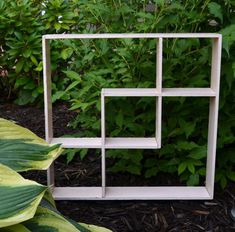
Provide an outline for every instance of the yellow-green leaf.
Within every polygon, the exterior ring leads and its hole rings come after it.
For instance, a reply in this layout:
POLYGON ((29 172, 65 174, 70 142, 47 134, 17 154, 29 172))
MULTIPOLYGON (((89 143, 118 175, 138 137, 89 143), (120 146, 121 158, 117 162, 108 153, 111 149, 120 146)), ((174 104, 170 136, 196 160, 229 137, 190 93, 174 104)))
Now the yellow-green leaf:
POLYGON ((59 232, 78 232, 81 230, 79 230, 71 223, 62 216, 55 212, 46 208, 39 206, 35 215, 34 218, 23 223, 25 227, 32 231, 59 232))
POLYGON ((29 219, 33 217, 40 202, 47 188, 47 187, 41 185, 33 181, 27 180, 25 179, 16 172, 8 167, 0 164, 0 203, 1 201, 0 208, 0 228, 16 224, 24 221, 29 219))
POLYGON ((35 170, 46 169, 50 166, 53 161, 61 154, 62 148, 58 145, 50 145, 45 141, 37 136, 33 133, 27 129, 7 120, 0 118, 0 163, 1 163, 10 167, 17 171, 35 170))
POLYGON ((0 232, 32 232, 26 228, 26 227, 21 224, 17 224, 17 225, 10 226, 8 227, 0 228, 0 232))
POLYGON ((86 224, 82 223, 77 223, 80 225, 85 228, 91 232, 112 232, 112 231, 103 227, 101 227, 93 225, 86 224))

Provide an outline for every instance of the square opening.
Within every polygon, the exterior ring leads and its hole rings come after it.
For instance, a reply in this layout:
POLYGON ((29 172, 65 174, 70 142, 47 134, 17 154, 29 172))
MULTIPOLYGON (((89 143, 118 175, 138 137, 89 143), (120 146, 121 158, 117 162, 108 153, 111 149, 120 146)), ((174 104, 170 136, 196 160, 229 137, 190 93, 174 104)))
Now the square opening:
POLYGON ((125 187, 129 186, 136 187, 136 186, 143 187, 149 187, 172 186, 186 186, 175 173, 177 170, 177 160, 170 160, 160 156, 160 150, 134 149, 136 150, 121 149, 123 150, 115 149, 107 149, 105 155, 106 153, 106 187, 114 187, 121 186, 125 187))
POLYGON ((101 155, 99 149, 66 149, 63 155, 57 159, 54 163, 54 167, 57 172, 55 172, 55 186, 58 187, 89 187, 87 186, 100 187, 101 185, 101 155))
POLYGON ((175 38, 164 40, 163 45, 163 88, 210 88, 211 84, 211 75, 212 39, 198 38, 175 38))
MULTIPOLYGON (((124 97, 118 97, 114 95, 117 94, 117 89, 114 89, 114 94, 111 98, 107 92, 107 88, 102 90, 103 97, 103 101, 102 108, 103 112, 102 123, 103 135, 102 135, 105 140, 105 148, 120 148, 124 149, 132 148, 136 149, 138 148, 155 149, 160 147, 161 133, 161 99, 156 96, 155 97, 143 96, 139 97, 139 93, 135 94, 132 93, 132 96, 124 97)), ((113 89, 108 89, 109 94, 113 89)), ((121 88, 119 92, 122 93, 122 89, 121 88)), ((124 96, 126 90, 124 88, 124 96)))

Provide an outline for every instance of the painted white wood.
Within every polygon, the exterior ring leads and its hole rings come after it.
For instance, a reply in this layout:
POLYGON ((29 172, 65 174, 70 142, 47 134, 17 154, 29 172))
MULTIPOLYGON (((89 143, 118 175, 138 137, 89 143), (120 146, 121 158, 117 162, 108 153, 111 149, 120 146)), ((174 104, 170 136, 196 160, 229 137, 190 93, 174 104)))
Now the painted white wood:
POLYGON ((47 142, 50 142, 53 136, 53 132, 52 115, 52 111, 51 92, 51 77, 50 58, 50 44, 48 40, 43 39, 42 41, 42 45, 43 65, 43 73, 44 93, 44 100, 45 108, 44 106, 45 118, 45 138, 47 142))
POLYGON ((157 40, 156 59, 156 86, 158 93, 159 91, 159 95, 156 99, 156 105, 155 128, 155 135, 158 146, 158 148, 161 148, 161 138, 162 112, 162 72, 163 48, 163 40, 164 39, 160 38, 157 40))
POLYGON ((105 96, 103 91, 101 91, 101 140, 102 144, 101 155, 101 168, 102 186, 102 197, 105 197, 105 193, 106 179, 106 170, 105 153, 105 133, 106 135, 105 128, 105 96))
POLYGON ((162 119, 162 97, 157 97, 156 100, 156 117, 155 121, 156 125, 155 132, 155 137, 158 149, 159 148, 161 148, 161 135, 162 121, 161 123, 162 119))
POLYGON ((156 200, 154 199, 163 200, 199 200, 212 199, 207 190, 206 187, 184 187, 178 187, 106 187, 106 193, 104 197, 102 197, 102 187, 55 187, 53 193, 53 197, 57 200, 156 200))
POLYGON ((221 55, 222 45, 222 38, 220 37, 216 39, 213 39, 212 50, 212 55, 211 78, 211 87, 216 93, 216 97, 210 99, 209 120, 208 131, 207 164, 206 169, 207 167, 206 180, 206 187, 211 196, 213 197, 214 193, 214 188, 215 170, 216 154, 217 132, 218 122, 219 100, 219 96, 220 74, 221 55))
POLYGON ((50 144, 61 143, 64 148, 100 148, 102 153, 101 159, 102 167, 102 183, 100 187, 54 187, 54 169, 52 165, 48 172, 48 184, 53 191, 54 196, 58 200, 135 200, 139 199, 148 200, 163 199, 161 200, 188 199, 213 199, 215 166, 216 144, 218 115, 219 93, 221 49, 222 38, 220 34, 202 33, 184 33, 180 34, 73 34, 51 35, 44 35, 42 43, 43 47, 43 64, 44 86, 45 116, 46 139, 50 144), (52 110, 51 95, 50 49, 49 42, 52 39, 100 39, 108 38, 112 39, 119 38, 154 38, 157 40, 156 67, 156 88, 148 89, 131 88, 123 89, 103 89, 101 92, 101 138, 53 138, 52 110), (210 97, 208 140, 206 187, 116 187, 106 187, 105 180, 106 176, 105 171, 105 149, 157 149, 161 147, 161 131, 162 97, 178 97, 210 97), (212 53, 211 85, 210 88, 162 88, 162 44, 164 38, 211 38, 213 42, 212 53), (105 97, 135 97, 148 96, 156 97, 156 138, 106 138, 105 131, 105 97))
POLYGON ((114 138, 106 138, 105 143, 105 148, 108 149, 157 149, 159 148, 155 137, 151 138, 140 138, 135 137, 131 138, 129 137, 125 137, 119 138, 121 137, 118 137, 114 138))
POLYGON ((151 96, 159 96, 160 93, 159 92, 156 88, 103 88, 102 91, 103 95, 107 97, 107 96, 112 97, 130 97, 134 96, 132 97, 151 96))
MULTIPOLYGON (((45 107, 44 105, 45 123, 45 138, 48 143, 50 143, 53 136, 53 129, 52 112, 51 91, 51 78, 50 49, 50 43, 48 40, 42 39, 42 49, 43 67, 43 71, 44 97, 44 101, 45 107)), ((52 164, 47 171, 47 185, 53 187, 54 185, 54 165, 52 164)))
POLYGON ((102 187, 55 187, 52 193, 56 200, 99 200, 103 199, 102 196, 102 187))
POLYGON ((100 148, 102 147, 102 143, 101 138, 54 138, 51 140, 51 144, 61 144, 63 148, 100 148))
POLYGON ((157 41, 156 58, 156 85, 157 91, 161 93, 162 87, 162 69, 163 53, 163 39, 161 38, 160 37, 157 41))
POLYGON ((165 34, 158 33, 130 34, 123 34, 119 33, 117 34, 53 34, 43 35, 44 40, 45 39, 54 39, 52 40, 59 39, 98 39, 107 38, 111 39, 120 38, 218 38, 222 36, 220 34, 210 33, 163 33, 165 34))
POLYGON ((106 191, 106 187, 105 189, 106 185, 106 164, 105 153, 105 149, 104 145, 102 145, 101 156, 101 170, 102 184, 101 182, 102 186, 102 197, 105 197, 106 191))
MULTIPOLYGON (((128 149, 128 148, 132 149, 136 147, 136 149, 144 148, 149 149, 155 149, 159 148, 159 146, 156 140, 156 138, 139 138, 135 137, 131 138, 124 137, 120 138, 119 137, 115 138, 111 138, 107 137, 105 140, 104 146, 109 149, 113 148, 124 149, 128 149)), ((99 148, 97 149, 102 148, 102 138, 53 138, 50 144, 61 144, 63 148, 99 148)))
POLYGON ((171 97, 175 97, 179 96, 186 97, 212 97, 216 96, 216 92, 210 88, 163 88, 162 91, 162 96, 171 97))

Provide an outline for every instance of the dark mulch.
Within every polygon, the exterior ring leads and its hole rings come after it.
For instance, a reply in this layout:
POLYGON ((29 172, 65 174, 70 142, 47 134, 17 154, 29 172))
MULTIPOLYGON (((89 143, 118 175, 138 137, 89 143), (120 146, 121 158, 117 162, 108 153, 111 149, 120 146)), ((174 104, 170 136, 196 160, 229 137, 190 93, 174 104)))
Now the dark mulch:
MULTIPOLYGON (((235 183, 230 183, 226 190, 221 190, 216 184, 215 191, 215 198, 211 201, 58 201, 57 204, 59 210, 65 215, 77 221, 104 226, 118 232, 133 231, 139 232, 170 231, 206 231, 210 232, 217 231, 235 231, 235 220, 230 213, 235 204, 235 183)), ((55 162, 56 172, 57 186, 82 186, 80 185, 94 186, 100 184, 100 156, 92 150, 89 155, 82 161, 77 157, 68 167, 65 157, 61 157, 55 162)), ((13 120, 33 131, 41 137, 44 137, 44 118, 43 109, 28 106, 26 107, 9 104, 0 104, 0 117, 13 120)), ((149 185, 156 183, 159 185, 170 185, 177 182, 176 177, 161 176, 156 179, 144 180, 140 177, 136 177, 131 175, 115 174, 110 173, 108 181, 114 185, 135 185, 137 182, 140 185, 149 185)), ((69 121, 75 117, 74 113, 68 111, 66 105, 59 104, 54 107, 54 131, 56 136, 77 132, 66 127, 69 121)), ((38 181, 41 183, 46 183, 46 175, 45 171, 33 171, 35 172, 24 173, 24 176, 38 181)))

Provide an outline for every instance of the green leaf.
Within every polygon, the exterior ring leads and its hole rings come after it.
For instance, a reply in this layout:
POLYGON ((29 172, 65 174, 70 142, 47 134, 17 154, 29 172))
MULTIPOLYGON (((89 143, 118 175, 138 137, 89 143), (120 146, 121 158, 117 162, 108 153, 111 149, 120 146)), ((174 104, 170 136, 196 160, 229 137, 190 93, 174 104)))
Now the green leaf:
POLYGON ((145 173, 145 177, 148 178, 153 177, 151 176, 156 176, 159 170, 158 171, 158 167, 151 167, 153 168, 149 168, 145 173))
POLYGON ((60 30, 61 26, 61 24, 56 22, 54 25, 54 26, 57 31, 60 30))
POLYGON ((178 141, 175 147, 176 149, 180 151, 185 150, 191 150, 197 148, 198 146, 196 143, 192 142, 182 141, 178 141))
POLYGON ((86 224, 82 223, 77 223, 84 228, 85 228, 89 231, 86 232, 90 231, 91 232, 112 232, 111 230, 101 227, 93 225, 86 224))
POLYGON ((37 210, 35 215, 34 218, 23 223, 23 225, 31 231, 40 232, 44 232, 48 231, 53 232, 102 232, 111 232, 110 230, 105 228, 96 226, 94 225, 90 225, 82 223, 76 223, 75 221, 66 219, 63 215, 62 215, 55 209, 54 209, 52 205, 44 204, 43 205, 43 206, 40 205, 37 210))
POLYGON ((196 126, 196 122, 186 122, 185 120, 181 119, 180 118, 179 123, 180 127, 184 132, 186 136, 187 139, 194 131, 196 126))
POLYGON ((80 76, 77 72, 71 71, 63 71, 66 75, 67 77, 72 79, 73 80, 81 81, 81 77, 80 76))
POLYGON ((38 66, 38 62, 36 58, 34 57, 36 56, 31 55, 30 58, 32 62, 33 62, 35 66, 38 66))
POLYGON ((65 93, 65 91, 56 91, 55 94, 52 95, 52 103, 53 103, 62 98, 65 93))
POLYGON ((194 149, 190 151, 189 157, 197 160, 204 158, 207 156, 207 147, 205 146, 200 146, 202 147, 194 148, 194 149))
POLYGON ((18 40, 23 40, 23 38, 22 33, 15 31, 14 33, 18 40))
POLYGON ((187 167, 189 171, 193 174, 195 173, 195 168, 193 163, 191 162, 187 162, 187 167))
POLYGON ((228 55, 230 54, 230 50, 231 46, 235 43, 235 24, 232 24, 224 28, 219 32, 222 33, 223 37, 223 47, 226 51, 228 55))
POLYGON ((197 170, 197 173, 201 176, 205 176, 206 174, 206 168, 199 168, 201 169, 197 170))
POLYGON ((208 7, 210 14, 211 14, 216 17, 220 19, 221 22, 223 22, 223 15, 221 7, 218 3, 214 2, 210 2, 208 5, 208 7))
POLYGON ((124 120, 123 116, 123 112, 121 111, 120 111, 115 118, 116 124, 120 127, 118 128, 122 128, 123 124, 123 118, 124 120))
POLYGON ((227 185, 227 180, 225 176, 222 176, 220 179, 220 185, 223 190, 227 185))
POLYGON ((61 215, 49 209, 39 206, 35 215, 34 218, 23 223, 23 225, 31 231, 40 232, 48 231, 53 232, 77 232, 81 231, 79 230, 71 223, 67 220, 61 215))
POLYGON ((66 88, 65 93, 68 92, 75 87, 81 82, 81 79, 73 82, 66 88))
POLYGON ((185 162, 184 162, 180 163, 180 165, 178 167, 178 175, 182 174, 185 170, 187 166, 187 163, 185 162))
POLYGON ((88 149, 81 149, 80 154, 79 152, 81 160, 83 160, 87 154, 88 153, 88 149))
POLYGON ((199 175, 197 174, 194 174, 190 175, 188 182, 187 180, 187 185, 190 186, 194 186, 199 185, 199 175))
POLYGON ((26 58, 30 57, 30 56, 32 53, 33 52, 29 49, 27 49, 23 51, 23 56, 26 58))
POLYGON ((20 73, 22 69, 25 62, 26 61, 22 58, 17 62, 16 67, 15 69, 16 73, 20 73))
POLYGON ((141 167, 137 165, 131 164, 126 167, 126 171, 127 171, 131 173, 136 175, 140 175, 141 173, 141 167))
POLYGON ((51 163, 62 153, 62 148, 58 145, 50 145, 45 141, 37 136, 33 133, 27 129, 17 125, 7 120, 0 118, 0 163, 4 164, 9 166, 15 170, 20 171, 46 169, 50 167, 51 163))
POLYGON ((0 187, 0 228, 16 224, 20 222, 25 221, 33 217, 36 210, 47 188, 33 181, 26 180, 17 173, 8 167, 0 164, 0 174, 1 178, 0 187))
POLYGON ((18 225, 9 226, 9 227, 0 228, 0 232, 32 232, 29 230, 24 226, 20 224, 16 224, 18 225))
POLYGON ((230 170, 229 169, 226 173, 226 174, 228 178, 229 179, 235 182, 235 172, 230 170))
POLYGON ((61 53, 61 57, 65 60, 69 58, 73 53, 73 49, 71 48, 66 48, 62 50, 61 53))

